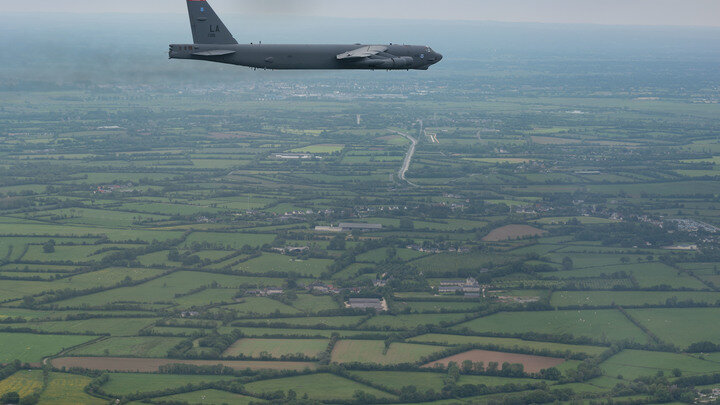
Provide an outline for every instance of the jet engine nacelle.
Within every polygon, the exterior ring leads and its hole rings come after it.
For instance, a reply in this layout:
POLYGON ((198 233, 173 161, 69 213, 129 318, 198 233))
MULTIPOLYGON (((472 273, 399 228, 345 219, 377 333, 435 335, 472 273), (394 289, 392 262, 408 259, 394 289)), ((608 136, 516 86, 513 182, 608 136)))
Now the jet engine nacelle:
POLYGON ((412 57, 406 56, 401 57, 396 57, 377 59, 370 59, 366 62, 371 68, 378 69, 407 69, 412 67, 414 61, 412 57))
POLYGON ((412 57, 405 56, 403 57, 396 57, 390 58, 384 61, 382 68, 391 69, 401 69, 410 68, 413 64, 414 61, 412 57))

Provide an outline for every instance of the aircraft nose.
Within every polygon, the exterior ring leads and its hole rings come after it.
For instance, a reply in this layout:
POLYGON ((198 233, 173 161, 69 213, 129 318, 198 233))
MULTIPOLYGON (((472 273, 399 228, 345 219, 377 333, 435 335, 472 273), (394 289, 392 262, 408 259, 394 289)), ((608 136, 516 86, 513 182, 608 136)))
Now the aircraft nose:
POLYGON ((436 61, 439 62, 443 59, 443 55, 439 53, 437 53, 436 56, 436 61))

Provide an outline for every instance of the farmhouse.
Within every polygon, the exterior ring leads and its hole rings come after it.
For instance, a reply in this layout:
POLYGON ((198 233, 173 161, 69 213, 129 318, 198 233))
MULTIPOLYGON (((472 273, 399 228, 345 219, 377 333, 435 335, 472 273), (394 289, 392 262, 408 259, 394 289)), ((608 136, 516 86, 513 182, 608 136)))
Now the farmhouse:
POLYGON ((380 230, 384 227, 380 224, 368 223, 340 223, 337 227, 331 226, 316 226, 314 231, 321 232, 350 232, 355 230, 362 231, 380 230))
POLYGON ((279 248, 273 248, 272 250, 285 255, 292 254, 296 254, 305 252, 309 250, 308 246, 297 247, 289 246, 285 246, 287 247, 279 248))
POLYGON ((476 294, 480 292, 480 286, 477 280, 469 276, 466 280, 443 280, 438 288, 438 293, 453 294, 459 292, 463 292, 467 294, 476 294))
POLYGON ((358 309, 367 309, 371 308, 377 311, 387 311, 387 304, 384 299, 372 298, 350 298, 346 304, 349 308, 358 309))
POLYGON ((308 287, 310 291, 322 294, 339 294, 341 291, 331 284, 326 284, 319 282, 317 282, 312 284, 308 287))
POLYGON ((316 226, 315 229, 315 231, 320 232, 341 232, 344 230, 343 229, 339 227, 327 226, 316 226))
POLYGON ((247 290, 246 293, 248 295, 263 296, 278 295, 283 294, 284 290, 280 288, 270 287, 263 289, 257 289, 247 290))
POLYGON ((348 231, 359 230, 363 231, 378 230, 382 230, 382 225, 373 223, 340 223, 339 226, 343 231, 348 231))
POLYGON ((311 159, 313 156, 309 154, 275 154, 275 157, 279 159, 311 159))

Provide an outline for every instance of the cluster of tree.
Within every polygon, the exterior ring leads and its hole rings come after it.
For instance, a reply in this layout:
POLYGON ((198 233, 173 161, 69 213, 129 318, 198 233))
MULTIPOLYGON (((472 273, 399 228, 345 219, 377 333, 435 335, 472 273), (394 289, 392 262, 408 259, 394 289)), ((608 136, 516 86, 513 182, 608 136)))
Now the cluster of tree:
POLYGON ((2 380, 10 376, 15 373, 21 369, 23 365, 21 361, 19 360, 15 360, 0 368, 0 380, 2 380))
POLYGON ((194 254, 190 251, 184 251, 182 254, 175 248, 170 249, 167 255, 167 259, 172 262, 180 262, 184 266, 188 266, 207 265, 211 263, 211 260, 208 259, 202 260, 198 255, 194 254))
POLYGON ((330 340, 325 350, 318 355, 318 359, 319 363, 323 365, 327 365, 331 362, 332 352, 337 342, 339 341, 340 337, 337 332, 333 332, 330 340))
POLYGON ((229 347, 238 340, 244 336, 244 335, 240 329, 235 329, 227 334, 214 333, 208 336, 201 338, 198 342, 198 347, 212 349, 209 351, 203 351, 202 354, 191 356, 186 352, 184 357, 203 358, 216 358, 229 347))
POLYGON ((187 328, 213 329, 218 325, 213 321, 205 320, 183 319, 179 319, 171 318, 169 319, 164 319, 160 320, 155 323, 156 326, 176 327, 187 328))
MULTIPOLYGON (((697 308, 720 307, 720 300, 713 303, 707 302, 696 302, 692 299, 683 300, 681 301, 676 297, 667 298, 664 303, 658 304, 651 304, 647 303, 638 305, 625 305, 624 308, 636 309, 639 308, 697 308)), ((566 310, 578 310, 590 308, 595 309, 613 309, 617 308, 617 304, 603 305, 582 304, 584 305, 578 305, 558 306, 557 309, 566 310)), ((629 291, 639 291, 637 290, 626 290, 629 291)), ((639 290, 643 292, 648 290, 639 290)))
POLYGON ((583 382, 603 375, 603 372, 599 365, 601 363, 595 358, 591 358, 585 360, 579 364, 577 368, 566 370, 564 375, 559 380, 564 383, 579 382, 583 382))
POLYGON ((139 256, 166 250, 173 249, 179 244, 185 241, 192 231, 187 231, 178 239, 171 239, 164 241, 159 241, 155 240, 149 245, 142 247, 122 250, 105 256, 100 260, 100 266, 105 267, 113 266, 128 267, 135 265, 139 266, 141 264, 135 259, 139 256))
POLYGON ((610 246, 632 247, 637 246, 643 246, 648 242, 655 246, 667 246, 671 245, 677 241, 684 240, 685 234, 672 233, 668 233, 667 229, 661 228, 648 223, 636 222, 620 222, 622 223, 604 224, 586 226, 580 231, 575 234, 575 239, 581 241, 601 241, 603 245, 610 246))
POLYGON ((0 275, 0 280, 24 281, 49 281, 56 280, 64 278, 62 275, 58 274, 48 277, 43 277, 39 275, 29 275, 27 274, 19 276, 12 276, 5 274, 0 275))
MULTIPOLYGON (((403 246, 403 242, 399 238, 393 237, 363 241, 349 249, 345 250, 341 256, 336 259, 334 263, 329 266, 328 271, 331 274, 324 274, 322 278, 330 278, 331 275, 338 272, 355 263, 357 255, 376 249, 386 247, 399 247, 403 246)), ((342 243, 338 241, 337 243, 342 243)))
MULTIPOLYGON (((271 320, 260 322, 255 321, 250 317, 231 323, 231 326, 242 327, 255 327, 257 328, 268 327, 288 329, 308 329, 331 330, 337 329, 337 327, 329 325, 325 323, 299 325, 294 323, 284 322, 283 319, 304 318, 308 319, 306 315, 301 314, 293 316, 276 311, 270 314, 259 314, 254 317, 258 319, 271 319, 271 320)), ((373 316, 363 309, 335 309, 331 310, 318 312, 318 315, 325 316, 336 316, 340 315, 355 316, 360 315, 373 316)))
POLYGON ((20 396, 18 392, 14 391, 9 391, 0 396, 0 403, 5 404, 30 405, 34 405, 39 403, 40 399, 38 394, 33 394, 23 397, 20 396))
POLYGON ((184 340, 176 344, 175 346, 168 350, 167 357, 170 358, 184 358, 186 353, 194 347, 194 337, 193 337, 186 340, 184 340))
POLYGON ((332 238, 328 245, 328 249, 331 250, 342 251, 346 249, 346 235, 343 233, 341 233, 332 238))
MULTIPOLYGON (((677 381, 669 381, 662 371, 654 376, 642 377, 628 383, 620 383, 615 386, 612 391, 613 396, 650 395, 653 403, 683 402, 691 404, 696 402, 697 395, 695 389, 691 386, 682 384, 677 381)), ((674 377, 679 377, 681 373, 676 369, 673 374, 674 377)))
POLYGON ((159 374, 170 374, 193 375, 240 375, 235 369, 221 365, 223 364, 202 366, 190 364, 178 363, 160 365, 159 370, 159 374))
MULTIPOLYGON (((120 398, 122 403, 135 401, 139 401, 150 398, 179 394, 196 391, 210 389, 218 388, 217 383, 203 382, 198 383, 189 383, 182 386, 153 391, 138 392, 124 395, 120 398)), ((86 388, 86 392, 102 397, 111 398, 116 398, 117 396, 104 391, 102 388, 103 383, 95 384, 91 384, 86 388)), ((101 377, 96 380, 101 381, 102 377, 101 377)))
POLYGON ((720 352, 720 345, 707 341, 697 342, 690 345, 686 351, 689 353, 703 353, 720 352))
MULTIPOLYGON (((6 391, 0 398, 0 404, 34 405, 39 402, 39 395, 36 393, 21 397, 18 392, 12 391, 6 391)), ((22 369, 30 368, 30 366, 18 360, 14 360, 0 368, 0 381, 11 376, 22 369)), ((43 371, 47 374, 47 369, 43 371)))
POLYGON ((55 249, 56 243, 54 239, 51 239, 49 240, 43 244, 43 252, 46 253, 51 253, 55 252, 55 249))
POLYGON ((0 318, 0 323, 3 324, 9 324, 26 323, 29 321, 28 320, 24 318, 17 316, 19 317, 9 317, 1 319, 0 318))

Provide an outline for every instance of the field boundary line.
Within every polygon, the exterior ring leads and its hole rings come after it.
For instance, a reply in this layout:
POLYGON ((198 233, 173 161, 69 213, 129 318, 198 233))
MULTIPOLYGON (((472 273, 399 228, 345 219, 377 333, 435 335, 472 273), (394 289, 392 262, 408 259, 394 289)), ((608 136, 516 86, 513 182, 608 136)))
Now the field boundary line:
POLYGON ((694 271, 690 271, 679 267, 674 263, 666 264, 667 265, 678 271, 688 275, 694 278, 707 287, 714 291, 720 291, 720 290, 717 286, 712 283, 705 280, 696 275, 694 271))
POLYGON ((58 353, 54 355, 46 357, 42 360, 42 364, 45 365, 50 364, 52 367, 52 359, 59 357, 65 356, 68 352, 87 346, 106 340, 110 338, 110 336, 101 336, 97 338, 84 343, 65 349, 58 353))
POLYGON ((657 344, 664 344, 664 342, 656 335, 645 326, 636 319, 629 314, 623 307, 617 305, 617 310, 623 315, 633 324, 637 327, 650 338, 650 340, 657 344))

